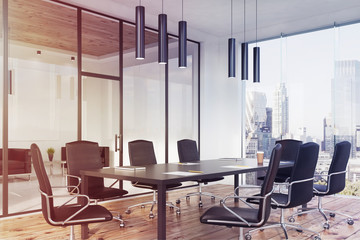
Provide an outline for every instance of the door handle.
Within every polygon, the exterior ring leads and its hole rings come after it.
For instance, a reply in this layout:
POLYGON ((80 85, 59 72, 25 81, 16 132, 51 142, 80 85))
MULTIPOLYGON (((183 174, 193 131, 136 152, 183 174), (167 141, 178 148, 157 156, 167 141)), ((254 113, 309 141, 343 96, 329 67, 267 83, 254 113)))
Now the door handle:
POLYGON ((115 152, 120 151, 121 151, 121 146, 122 148, 121 143, 121 134, 119 135, 115 134, 115 152), (119 142, 119 148, 118 145, 118 140, 119 142))

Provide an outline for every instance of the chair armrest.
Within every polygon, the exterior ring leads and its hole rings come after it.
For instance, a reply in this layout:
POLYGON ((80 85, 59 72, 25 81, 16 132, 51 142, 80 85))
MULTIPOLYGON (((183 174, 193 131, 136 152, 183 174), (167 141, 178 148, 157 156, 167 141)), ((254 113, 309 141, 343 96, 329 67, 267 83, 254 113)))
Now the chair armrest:
POLYGON ((64 224, 71 220, 76 216, 87 208, 91 203, 91 202, 90 198, 86 195, 81 194, 71 195, 63 195, 65 194, 59 195, 52 195, 50 196, 43 192, 39 189, 40 193, 46 198, 46 204, 48 216, 49 221, 54 224, 64 224), (79 209, 79 210, 63 221, 61 222, 56 222, 52 220, 50 213, 50 204, 49 199, 62 198, 64 197, 71 197, 71 199, 67 201, 63 204, 60 206, 58 206, 59 208, 66 205, 68 203, 76 198, 85 198, 86 202, 84 202, 84 206, 79 209))
POLYGON ((229 208, 226 204, 227 199, 239 199, 245 203, 252 208, 254 208, 251 206, 243 200, 242 199, 252 198, 257 199, 265 199, 271 196, 272 193, 274 189, 273 187, 272 191, 271 191, 263 197, 261 196, 252 196, 254 195, 249 196, 243 195, 245 196, 239 196, 235 195, 233 196, 231 195, 226 197, 221 200, 221 205, 229 212, 235 216, 241 221, 245 223, 249 226, 251 226, 251 223, 250 223, 233 211, 229 208))
POLYGON ((241 185, 237 187, 234 189, 234 195, 236 195, 236 193, 235 192, 241 188, 246 188, 244 189, 248 188, 246 189, 251 188, 256 188, 260 189, 261 187, 262 186, 252 185, 241 185))
MULTIPOLYGON (((79 188, 79 187, 81 183, 81 178, 77 176, 68 174, 66 174, 66 178, 65 178, 66 180, 66 184, 69 188, 74 186, 68 186, 68 177, 77 179, 78 180, 78 184, 76 186, 77 192, 80 193, 79 188)), ((74 193, 75 188, 73 188, 70 192, 70 193, 74 193)))

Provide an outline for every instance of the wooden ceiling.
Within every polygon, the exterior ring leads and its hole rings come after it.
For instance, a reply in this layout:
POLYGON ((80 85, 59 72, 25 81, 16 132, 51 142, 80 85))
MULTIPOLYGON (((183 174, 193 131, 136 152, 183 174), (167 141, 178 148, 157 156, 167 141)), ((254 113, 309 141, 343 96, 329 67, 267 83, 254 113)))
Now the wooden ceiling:
MULTIPOLYGON (((10 40, 32 44, 66 51, 77 52, 77 13, 76 9, 53 3, 40 0, 9 0, 9 36, 10 40)), ((97 15, 87 12, 82 12, 82 50, 83 54, 99 57, 119 53, 119 21, 97 15)), ((135 49, 135 26, 123 24, 123 50, 135 49)), ((158 37, 156 33, 150 31, 146 31, 145 42, 146 45, 158 42, 158 37)))

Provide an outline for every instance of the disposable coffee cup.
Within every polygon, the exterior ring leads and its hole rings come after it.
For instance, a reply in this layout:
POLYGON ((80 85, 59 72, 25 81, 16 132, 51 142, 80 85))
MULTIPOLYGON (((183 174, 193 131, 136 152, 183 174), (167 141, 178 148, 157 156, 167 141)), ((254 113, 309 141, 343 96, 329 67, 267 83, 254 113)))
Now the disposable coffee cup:
POLYGON ((263 164, 264 152, 260 151, 258 151, 257 154, 257 161, 259 165, 262 165, 263 164))

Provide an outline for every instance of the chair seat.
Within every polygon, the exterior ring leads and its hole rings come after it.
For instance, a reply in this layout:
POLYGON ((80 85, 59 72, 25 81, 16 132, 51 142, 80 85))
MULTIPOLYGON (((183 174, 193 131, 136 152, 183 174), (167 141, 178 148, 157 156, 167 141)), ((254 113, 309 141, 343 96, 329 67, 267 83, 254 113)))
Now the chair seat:
MULTIPOLYGON (((135 187, 144 188, 146 189, 157 190, 157 186, 156 184, 152 184, 140 182, 132 182, 132 185, 135 187)), ((180 183, 175 183, 173 184, 166 185, 166 188, 169 189, 179 187, 183 185, 180 183)))
MULTIPOLYGON (((275 178, 275 182, 282 183, 287 181, 290 176, 288 175, 277 174, 275 178)), ((261 176, 256 179, 263 181, 264 180, 264 176, 261 176)))
MULTIPOLYGON (((64 226, 85 223, 91 223, 95 222, 108 221, 112 220, 112 214, 105 208, 99 205, 91 205, 87 207, 87 208, 77 215, 70 221, 64 224, 54 224, 50 223, 50 224, 55 226, 62 225, 64 226), (80 220, 84 220, 84 222, 78 221, 80 220)), ((62 207, 56 208, 54 208, 54 215, 52 216, 52 220, 56 222, 62 222, 72 215, 80 209, 82 208, 82 206, 76 205, 67 205, 62 207)))
MULTIPOLYGON (((240 221, 240 219, 233 214, 228 211, 223 207, 219 206, 216 206, 209 209, 201 216, 200 221, 202 223, 206 223, 210 224, 219 225, 239 227, 250 227, 244 222, 240 221)), ((243 218, 250 223, 259 223, 258 214, 259 209, 243 208, 233 207, 229 207, 229 208, 243 218)))
POLYGON ((205 183, 220 181, 224 179, 223 177, 219 177, 217 178, 213 178, 201 179, 195 180, 199 183, 202 183, 207 184, 205 183))
POLYGON ((326 185, 318 184, 314 184, 313 187, 315 189, 318 191, 319 191, 319 193, 315 191, 314 192, 315 195, 325 195, 326 191, 327 193, 327 187, 329 187, 325 184, 326 185))
POLYGON ((89 189, 89 195, 88 193, 89 198, 94 199, 105 199, 118 198, 128 193, 128 191, 116 188, 102 187, 96 187, 98 188, 93 188, 89 189))

